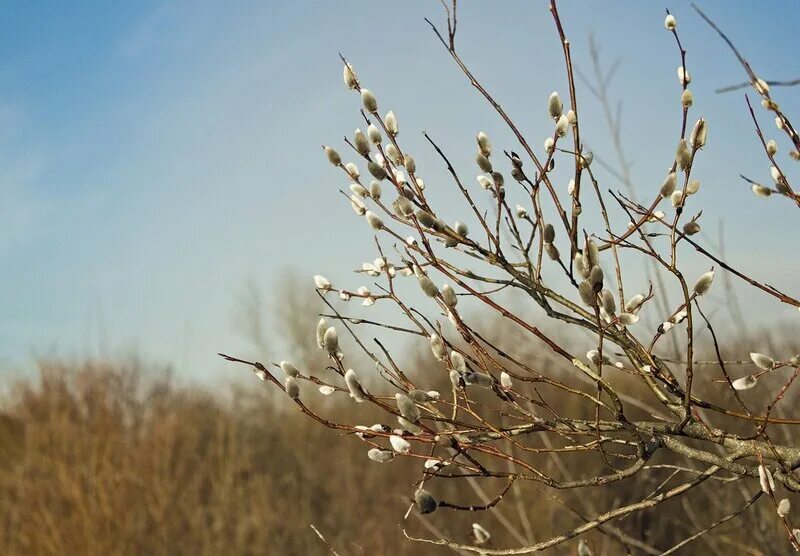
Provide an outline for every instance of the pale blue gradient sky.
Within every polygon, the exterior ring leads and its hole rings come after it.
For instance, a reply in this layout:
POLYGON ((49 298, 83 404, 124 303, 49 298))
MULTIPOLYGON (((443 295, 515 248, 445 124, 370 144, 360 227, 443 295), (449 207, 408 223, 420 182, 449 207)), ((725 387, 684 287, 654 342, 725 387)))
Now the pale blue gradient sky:
MULTIPOLYGON (((422 18, 443 21, 439 3, 432 0, 388 2, 141 1, 126 4, 92 1, 66 3, 53 0, 6 5, 0 27, 0 361, 4 370, 25 370, 36 354, 87 356, 136 350, 150 360, 177 364, 180 372, 210 376, 224 368, 213 353, 248 349, 233 324, 238 295, 250 279, 269 292, 283 267, 344 280, 350 269, 371 258, 369 234, 336 191, 347 185, 323 158, 319 143, 342 145, 341 137, 360 125, 357 97, 343 88, 337 51, 351 58, 364 84, 377 93, 382 108, 397 112, 405 145, 414 153, 434 198, 445 200, 452 187, 419 132, 425 129, 442 144, 470 183, 474 176, 474 133, 485 129, 499 148, 516 148, 509 133, 454 66, 422 18)), ((660 184, 677 139, 678 57, 672 37, 663 29, 664 7, 676 13, 694 81, 695 111, 710 120, 710 142, 697 167, 708 230, 725 219, 730 260, 755 273, 768 268, 775 285, 792 290, 800 267, 791 241, 798 212, 783 201, 756 199, 736 176, 740 173, 768 181, 768 166, 758 148, 741 93, 715 95, 714 88, 742 80, 743 74, 731 54, 685 2, 562 2, 561 11, 578 66, 588 69, 588 35, 594 32, 607 62, 623 59, 612 90, 624 98, 624 136, 639 194, 649 198, 660 184)), ((560 49, 545 1, 521 2, 464 2, 460 12, 459 39, 462 55, 538 147, 550 129, 544 106, 551 90, 567 91, 560 49)), ((768 11, 759 3, 710 1, 699 3, 736 41, 759 73, 773 80, 798 77, 794 33, 800 10, 797 2, 775 2, 768 11)), ((610 159, 605 125, 587 91, 579 89, 584 141, 601 156, 610 159)), ((799 90, 782 88, 775 96, 789 114, 797 112, 799 90)), ((754 311, 762 315, 792 315, 783 306, 767 301, 754 311)), ((769 136, 776 136, 770 118, 758 111, 769 136)))

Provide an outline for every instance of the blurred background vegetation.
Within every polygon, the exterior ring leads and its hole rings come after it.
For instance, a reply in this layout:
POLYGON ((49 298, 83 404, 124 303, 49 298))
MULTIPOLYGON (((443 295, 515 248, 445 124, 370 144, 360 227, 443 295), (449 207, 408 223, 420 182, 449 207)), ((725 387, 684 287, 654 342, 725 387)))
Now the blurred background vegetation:
MULTIPOLYGON (((0 549, 3 555, 128 554, 263 554, 308 555, 330 553, 311 528, 312 523, 339 554, 448 554, 449 550, 405 541, 402 530, 417 536, 445 535, 456 540, 467 540, 476 521, 492 533, 489 546, 506 547, 558 533, 590 517, 669 485, 677 465, 693 465, 660 454, 649 463, 662 467, 660 472, 573 494, 530 484, 513 490, 494 511, 474 513, 443 510, 423 518, 414 512, 404 521, 414 483, 420 479, 420 461, 401 458, 387 464, 372 463, 359 439, 326 429, 299 412, 290 400, 256 379, 246 367, 233 367, 232 374, 249 379, 206 387, 173 380, 170 371, 130 358, 123 361, 40 360, 37 372, 8 388, 0 404, 0 549)), ((683 498, 612 523, 586 536, 596 554, 652 553, 652 546, 663 550, 732 511, 759 489, 757 481, 744 485, 715 479, 683 498)), ((728 522, 679 553, 783 554, 786 546, 771 505, 763 497, 752 511, 728 522)), ((325 360, 315 345, 313 326, 322 309, 314 296, 296 295, 283 299, 280 336, 293 348, 293 362, 315 374, 325 373, 325 360)), ((311 384, 303 383, 303 392, 323 414, 344 422, 371 425, 378 416, 340 396, 322 397, 311 384)), ((493 497, 502 485, 484 479, 470 483, 438 481, 434 490, 441 499, 469 504, 493 497)), ((563 371, 539 355, 530 342, 516 341, 517 329, 488 317, 483 328, 517 350, 515 355, 551 374, 563 371)), ((409 373, 431 387, 447 391, 447 378, 421 344, 404 357, 409 373)), ((530 459, 548 473, 575 478, 595 472, 583 457, 566 455, 530 459)), ((794 335, 783 338, 752 338, 723 347, 727 356, 743 355, 744 345, 774 346, 775 353, 800 349, 794 335)), ((274 335, 259 326, 257 296, 249 294, 251 312, 243 311, 242 328, 257 344, 274 335)), ((541 395, 564 414, 579 415, 579 404, 540 384, 541 395)), ((552 549, 548 554, 576 554, 577 540, 552 549)), ((703 373, 709 391, 719 372, 709 366, 703 373)), ((745 392, 751 404, 770 387, 745 392)), ((632 379, 625 388, 634 404, 638 387, 632 379)), ((793 396, 775 410, 778 416, 795 404, 793 396)), ((629 378, 619 372, 610 379, 619 383, 629 378)), ((529 445, 546 441, 532 434, 529 445)), ((650 417, 643 406, 637 417, 650 417)))

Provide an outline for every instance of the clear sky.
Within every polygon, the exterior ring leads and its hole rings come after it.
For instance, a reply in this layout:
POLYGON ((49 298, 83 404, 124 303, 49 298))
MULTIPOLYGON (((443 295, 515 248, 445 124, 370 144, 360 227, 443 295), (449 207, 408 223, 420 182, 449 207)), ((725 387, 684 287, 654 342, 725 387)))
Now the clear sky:
MULTIPOLYGON (((175 364, 181 373, 210 376, 225 366, 214 357, 215 351, 245 349, 234 322, 240 292, 252 281, 270 295, 283 268, 295 268, 309 277, 318 271, 340 281, 363 260, 372 260, 365 227, 336 192, 347 185, 318 149, 321 143, 337 144, 358 125, 358 98, 343 88, 337 51, 351 59, 365 85, 377 93, 381 106, 396 111, 403 135, 431 189, 446 175, 419 133, 424 128, 443 144, 467 177, 474 175, 474 134, 485 129, 499 149, 516 147, 497 116, 468 85, 422 19, 443 20, 438 1, 155 1, 120 2, 39 0, 5 5, 0 23, 0 358, 4 372, 28 369, 35 355, 91 356, 135 350, 152 361, 175 364)), ((588 36, 594 33, 607 63, 622 59, 611 92, 624 99, 623 135, 639 193, 650 198, 662 180, 676 143, 678 54, 671 36, 662 28, 666 6, 677 16, 691 71, 696 110, 710 121, 709 143, 697 169, 708 230, 724 219, 730 259, 797 294, 796 210, 778 199, 756 199, 737 177, 739 173, 768 181, 768 167, 758 147, 741 93, 713 94, 717 87, 741 81, 744 75, 727 49, 685 2, 569 2, 562 2, 562 18, 573 45, 576 65, 588 71, 588 36)), ((463 57, 538 146, 551 130, 544 108, 550 91, 567 91, 560 49, 545 1, 462 2, 458 37, 463 57)), ((798 78, 795 35, 800 3, 698 2, 739 45, 759 73, 770 79, 798 78)), ((579 89, 585 142, 600 156, 612 159, 605 125, 587 91, 579 89)), ((780 89, 774 95, 789 114, 798 114, 799 89, 780 89)), ((759 314, 784 315, 786 308, 769 302, 747 309, 759 314)), ((770 118, 758 109, 769 136, 776 135, 770 118)))

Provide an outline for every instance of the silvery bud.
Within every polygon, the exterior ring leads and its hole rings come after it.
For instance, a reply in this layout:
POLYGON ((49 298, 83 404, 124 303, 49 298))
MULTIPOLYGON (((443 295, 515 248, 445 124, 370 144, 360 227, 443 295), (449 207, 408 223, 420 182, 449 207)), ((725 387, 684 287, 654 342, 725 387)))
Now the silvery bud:
POLYGON ((370 184, 370 191, 369 189, 370 197, 376 200, 380 200, 382 192, 379 181, 372 181, 370 184))
POLYGON ((697 281, 694 286, 693 290, 695 295, 699 296, 703 295, 708 292, 710 288, 713 281, 714 275, 714 271, 713 270, 703 274, 697 281))
POLYGON ((432 333, 429 339, 432 353, 437 360, 442 361, 444 360, 446 355, 445 350, 445 346, 443 340, 436 333, 432 333))
POLYGON ((338 334, 335 327, 329 327, 324 331, 323 341, 323 345, 327 352, 331 354, 337 353, 339 349, 338 334))
POLYGON ((358 127, 355 131, 353 143, 355 148, 358 153, 365 156, 369 154, 370 150, 370 146, 369 141, 366 136, 358 127))
POLYGON ((588 168, 592 164, 593 160, 593 151, 584 151, 581 158, 580 163, 581 167, 588 168))
POLYGON ((766 494, 768 494, 775 489, 774 481, 772 476, 763 464, 760 464, 758 469, 760 485, 762 490, 766 494))
POLYGON ((439 291, 437 287, 431 279, 425 274, 418 275, 418 281, 421 288, 424 293, 429 297, 433 298, 439 295, 439 291))
POLYGON ((367 394, 361 385, 357 376, 353 369, 349 369, 345 372, 344 379, 351 396, 357 403, 360 403, 367 399, 367 394))
POLYGON ((452 386, 455 388, 460 388, 462 385, 462 380, 461 375, 457 370, 452 370, 449 372, 449 376, 452 386))
POLYGON ((414 213, 414 207, 412 203, 404 196, 399 196, 395 202, 398 209, 401 215, 407 217, 414 213))
POLYGON ((583 256, 585 265, 589 269, 599 264, 599 251, 597 246, 595 242, 591 239, 589 239, 586 244, 584 248, 584 252, 583 256))
POLYGON ((568 110, 566 114, 567 118, 569 124, 573 126, 577 123, 577 118, 576 114, 574 110, 570 109, 571 110, 568 110))
POLYGON ((686 194, 688 195, 692 195, 698 192, 700 188, 700 181, 698 180, 694 180, 690 181, 686 188, 686 194))
POLYGON ((319 387, 319 392, 323 395, 327 396, 335 392, 335 388, 332 387, 327 385, 324 385, 319 387))
POLYGON ((287 361, 282 361, 278 364, 286 376, 296 378, 299 374, 298 369, 291 363, 287 361))
POLYGON ((416 212, 416 217, 418 221, 423 227, 428 228, 433 228, 435 224, 436 220, 430 213, 419 208, 416 212))
POLYGON ((407 172, 412 173, 416 173, 416 164, 415 160, 411 154, 405 154, 403 162, 407 172))
POLYGON ((502 371, 500 375, 500 380, 502 387, 508 389, 512 388, 513 385, 512 380, 510 376, 507 372, 503 371, 502 371))
POLYGON ((394 457, 394 452, 388 450, 384 450, 377 448, 371 448, 368 452, 369 459, 379 463, 385 463, 391 461, 394 457))
POLYGON ((589 276, 589 281, 593 288, 595 293, 598 293, 602 290, 604 278, 604 274, 601 267, 596 265, 591 270, 589 276))
POLYGON ((545 139, 544 144, 544 149, 546 153, 550 153, 554 150, 555 144, 553 137, 549 137, 549 136, 545 139))
POLYGON ((388 133, 394 137, 398 135, 399 131, 397 120, 394 112, 390 110, 386 115, 384 119, 384 124, 388 133))
POLYGON ((467 236, 469 232, 467 225, 457 220, 454 224, 453 228, 456 233, 462 236, 467 236))
POLYGON ((430 392, 436 392, 432 391, 428 392, 416 389, 414 389, 408 392, 408 397, 415 402, 422 403, 429 403, 437 400, 438 398, 431 395, 430 392))
POLYGON ((676 19, 672 14, 668 14, 665 19, 664 24, 666 29, 671 31, 675 29, 677 24, 676 19))
POLYGON ((488 158, 483 154, 479 152, 476 156, 476 162, 479 168, 483 171, 488 173, 492 172, 492 165, 488 158))
POLYGON ((329 146, 325 146, 324 149, 327 157, 329 161, 332 165, 337 166, 341 165, 341 158, 338 152, 334 148, 329 146))
POLYGON ((707 121, 701 117, 695 124, 690 135, 690 141, 693 147, 696 149, 702 148, 706 143, 707 139, 707 121))
POLYGON ((345 63, 343 71, 343 79, 346 86, 350 89, 355 89, 358 84, 356 75, 354 69, 350 63, 345 63))
POLYGON ((670 200, 673 207, 678 207, 682 205, 684 200, 683 191, 679 189, 673 191, 670 197, 670 200))
POLYGON ((550 96, 548 100, 548 112, 551 118, 555 120, 559 119, 563 112, 563 104, 557 92, 554 91, 550 96))
POLYGON ((381 230, 384 226, 383 221, 376 215, 372 211, 367 210, 365 214, 368 223, 373 229, 377 230, 381 230))
POLYGON ((291 376, 287 376, 284 382, 285 390, 291 399, 295 400, 299 398, 300 393, 300 389, 298 384, 296 380, 291 376))
POLYGON ((685 89, 681 96, 681 103, 684 108, 688 108, 692 106, 693 102, 693 95, 689 89, 685 89))
POLYGON ((429 514, 435 512, 438 506, 438 501, 427 491, 420 488, 415 493, 414 500, 415 498, 415 504, 420 514, 429 514))
POLYGON ((359 179, 360 173, 356 164, 352 162, 348 162, 345 166, 345 169, 352 179, 353 178, 354 180, 359 179))
POLYGON ((396 452, 401 453, 408 453, 411 447, 410 443, 400 436, 396 435, 391 435, 389 439, 392 447, 396 452))
POLYGON ((417 422, 422 417, 419 409, 416 405, 413 400, 403 393, 396 393, 395 396, 398 410, 399 410, 402 416, 412 422, 417 422))
POLYGON ((378 107, 377 100, 375 96, 370 90, 361 88, 362 103, 364 107, 367 111, 371 113, 375 113, 378 107))
POLYGON ((624 326, 629 326, 636 323, 640 318, 637 314, 629 313, 621 313, 618 318, 619 323, 624 326))
POLYGON ((699 232, 701 228, 699 224, 695 221, 690 221, 683 225, 683 230, 684 234, 690 236, 695 234, 699 232))
POLYGON ((403 430, 415 435, 421 434, 424 430, 422 428, 413 422, 401 416, 400 415, 397 419, 402 429, 403 430))
POLYGON ((754 194, 763 197, 768 197, 772 194, 772 190, 759 184, 752 184, 751 188, 754 194))
POLYGON ((731 384, 734 390, 749 390, 755 386, 759 381, 752 375, 748 375, 735 379, 731 384))
POLYGON ((565 137, 568 131, 569 127, 569 121, 565 115, 561 115, 558 119, 555 128, 555 133, 560 137, 565 137))
POLYGON ((685 170, 689 168, 692 161, 692 157, 690 149, 688 143, 685 139, 681 139, 676 150, 676 161, 678 165, 681 170, 685 170))
POLYGON ((324 338, 325 333, 328 328, 326 320, 324 318, 320 318, 317 324, 315 329, 317 345, 321 349, 325 347, 324 338))
POLYGON ((750 357, 754 364, 758 367, 764 370, 772 370, 775 366, 775 361, 770 357, 761 353, 751 352, 750 357))
POLYGON ((518 218, 523 218, 521 219, 527 218, 528 214, 526 209, 522 206, 518 204, 516 206, 516 214, 518 218))
POLYGON ((450 361, 452 368, 462 374, 466 372, 467 369, 465 360, 462 354, 454 350, 450 351, 450 361))
POLYGON ((662 184, 660 191, 660 195, 665 199, 671 196, 676 187, 677 182, 677 178, 675 172, 670 172, 662 184))
POLYGON ((552 243, 555 238, 555 232, 554 228, 552 224, 549 223, 545 225, 543 233, 543 238, 546 243, 552 243))
POLYGON ((351 195, 350 199, 352 208, 355 213, 360 216, 365 214, 367 210, 366 206, 357 195, 351 195))
POLYGON ((484 189, 488 190, 492 188, 492 182, 490 179, 483 175, 479 175, 478 177, 477 175, 477 180, 480 186, 484 189))
POLYGON ((498 189, 503 187, 504 183, 504 179, 503 175, 499 172, 492 172, 491 175, 495 185, 498 189))
POLYGON ((785 498, 778 503, 777 510, 777 514, 781 517, 786 517, 790 513, 791 505, 789 499, 785 498))
POLYGON ((382 137, 378 127, 373 124, 369 124, 367 132, 370 141, 375 145, 380 144, 382 140, 382 137))
POLYGON ((317 289, 327 290, 331 290, 331 284, 329 280, 323 276, 319 275, 313 275, 314 282, 317 289))
POLYGON ((399 151, 395 145, 390 143, 386 146, 385 151, 386 155, 394 164, 399 165, 401 162, 401 156, 399 151))
POLYGON ((768 84, 763 79, 757 78, 754 84, 755 88, 760 94, 764 95, 768 94, 770 89, 768 84))
POLYGON ((492 147, 489 139, 487 135, 482 131, 477 134, 477 141, 480 152, 485 156, 488 157, 491 155, 492 147))
POLYGON ((484 388, 491 388, 494 383, 492 377, 487 374, 480 372, 468 371, 464 376, 465 382, 468 384, 474 384, 484 388))
POLYGON ((588 306, 593 307, 596 305, 596 295, 592 286, 588 281, 584 281, 579 284, 578 290, 582 301, 588 306))
POLYGON ((603 310, 609 315, 613 315, 616 310, 616 305, 614 297, 611 291, 607 289, 603 289, 600 294, 600 297, 603 310))
POLYGON ((766 144, 766 149, 769 155, 773 156, 777 153, 778 149, 777 144, 774 140, 769 140, 766 144))
POLYGON ((444 303, 448 308, 453 309, 457 304, 458 300, 455 292, 449 284, 445 284, 442 288, 442 298, 444 303))
POLYGON ((641 294, 637 294, 632 297, 629 300, 625 305, 625 311, 628 313, 637 313, 642 306, 645 300, 645 296, 641 294))
POLYGON ((544 248, 550 260, 554 261, 558 261, 560 258, 560 253, 555 245, 551 243, 545 243, 544 248))
POLYGON ((682 86, 687 85, 691 82, 691 76, 687 70, 683 66, 679 66, 677 70, 677 74, 679 79, 679 82, 682 86))
POLYGON ((783 118, 779 115, 777 116, 776 116, 774 121, 776 126, 778 130, 783 130, 784 126, 783 118))
POLYGON ((363 186, 358 183, 350 183, 350 189, 352 193, 361 198, 366 197, 369 192, 363 186))
POLYGON ((491 534, 487 530, 477 523, 472 523, 473 531, 473 536, 474 534, 476 544, 484 544, 491 538, 491 534))

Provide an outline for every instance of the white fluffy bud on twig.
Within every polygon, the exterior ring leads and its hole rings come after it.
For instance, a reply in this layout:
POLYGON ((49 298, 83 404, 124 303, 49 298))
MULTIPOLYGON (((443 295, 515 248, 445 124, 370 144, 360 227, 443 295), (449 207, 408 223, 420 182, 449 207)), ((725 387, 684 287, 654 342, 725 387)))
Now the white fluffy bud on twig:
POLYGON ((370 150, 370 145, 369 141, 366 136, 361 130, 357 128, 354 134, 354 139, 353 141, 356 151, 365 156, 369 154, 370 150))
POLYGON ((382 192, 379 181, 372 181, 370 184, 370 190, 369 188, 370 197, 378 201, 381 197, 382 192))
POLYGON ((300 390, 299 385, 295 379, 291 376, 286 376, 284 382, 285 390, 289 397, 294 400, 298 399, 300 394, 300 390))
POLYGON ((527 210, 522 206, 518 204, 517 203, 515 210, 516 210, 516 214, 518 218, 525 218, 529 215, 528 214, 527 210))
POLYGON ((686 190, 686 194, 688 195, 692 195, 696 194, 699 190, 701 184, 699 180, 691 180, 687 185, 686 190))
POLYGON ((384 124, 388 133, 393 137, 397 136, 399 132, 398 123, 394 112, 390 110, 386 115, 384 119, 384 124))
POLYGON ((345 63, 343 71, 343 80, 346 86, 350 89, 354 89, 358 85, 357 81, 357 77, 355 71, 350 63, 345 63))
POLYGON ((502 371, 500 375, 500 380, 501 384, 504 388, 508 389, 512 388, 513 385, 512 380, 510 376, 507 372, 503 371, 502 371))
POLYGON ((690 141, 693 147, 696 149, 702 148, 706 143, 707 139, 707 130, 708 128, 706 120, 703 118, 698 119, 693 128, 690 135, 690 141))
POLYGON ((694 286, 693 291, 695 295, 699 296, 703 295, 708 292, 712 284, 714 276, 714 271, 712 270, 703 274, 697 281, 694 286))
POLYGON ((785 498, 778 503, 777 508, 777 514, 781 517, 786 517, 790 513, 791 505, 789 499, 785 498))
POLYGON ((360 172, 356 164, 352 162, 345 163, 345 169, 350 177, 355 180, 360 177, 360 172))
POLYGON ((370 141, 375 145, 380 144, 382 140, 382 136, 378 127, 373 124, 369 124, 367 131, 368 136, 370 141))
POLYGON ((354 370, 349 368, 345 373, 344 378, 351 396, 356 402, 360 403, 366 400, 367 396, 366 392, 361 385, 359 380, 354 370))
POLYGON ((422 514, 429 514, 435 512, 438 506, 438 501, 426 490, 420 488, 415 493, 414 500, 418 511, 422 514))
POLYGON ((298 369, 291 363, 287 361, 282 361, 278 364, 286 376, 293 377, 298 377, 299 373, 298 369))
POLYGON ((732 382, 732 387, 736 390, 747 390, 755 387, 757 383, 757 379, 752 375, 748 375, 737 379, 732 382))
POLYGON ((373 229, 377 230, 381 230, 384 226, 383 221, 376 215, 372 211, 367 210, 365 214, 368 223, 373 229))
POLYGON ((569 122, 566 116, 562 114, 558 119, 556 123, 555 129, 555 133, 560 137, 565 137, 568 131, 569 127, 569 122))
POLYGON ((324 146, 324 150, 329 161, 333 165, 338 167, 341 163, 341 158, 338 152, 334 148, 329 146, 324 146))
POLYGON ((763 464, 760 464, 758 469, 760 485, 762 490, 765 494, 770 494, 770 492, 774 491, 775 486, 774 484, 774 480, 772 476, 763 464))
POLYGON ((681 103, 684 108, 688 108, 692 106, 693 102, 693 94, 689 89, 685 89, 682 93, 681 98, 681 103))
POLYGON ((329 280, 325 277, 321 275, 314 275, 313 279, 317 289, 327 290, 326 291, 331 289, 331 284, 329 280))
POLYGON ((339 349, 338 334, 335 328, 331 326, 326 329, 323 336, 323 344, 325 349, 328 353, 333 354, 337 353, 339 349))
POLYGON ((492 188, 493 183, 490 179, 483 175, 478 175, 477 180, 480 186, 484 189, 488 190, 492 188))
POLYGON ((772 370, 775 366, 775 361, 770 357, 761 353, 751 352, 749 355, 754 364, 758 367, 764 370, 772 370))
POLYGON ((395 396, 398 409, 403 417, 412 422, 418 422, 421 416, 419 408, 416 405, 413 400, 403 393, 396 393, 395 396))
POLYGON ((772 194, 772 190, 759 184, 755 183, 750 187, 754 194, 763 197, 768 197, 772 194))
POLYGON ((452 350, 449 357, 451 365, 455 370, 462 374, 466 372, 467 369, 465 360, 461 353, 454 350, 452 350))
POLYGON ((692 160, 691 152, 688 143, 685 139, 681 139, 676 150, 676 161, 678 165, 681 170, 685 170, 689 168, 691 164, 692 160))
POLYGON ((665 19, 664 24, 666 29, 671 31, 675 29, 677 24, 676 18, 671 14, 668 14, 665 19))
POLYGON ((491 155, 492 148, 490 140, 485 132, 482 131, 477 134, 477 141, 480 152, 485 156, 488 157, 491 155))
POLYGON ((765 95, 768 94, 770 89, 768 83, 762 79, 757 78, 754 84, 755 88, 759 94, 765 95))
POLYGON ((384 450, 377 448, 371 448, 368 452, 369 459, 379 463, 385 463, 391 461, 394 457, 394 452, 388 450, 384 450))
POLYGON ((674 191, 676 187, 677 182, 677 178, 675 172, 670 172, 662 184, 660 191, 660 195, 665 199, 671 196, 674 191))
POLYGON ((546 153, 549 153, 553 151, 555 144, 553 137, 548 136, 545 140, 544 143, 544 149, 546 153))
POLYGON ((429 339, 432 353, 437 360, 443 361, 446 356, 444 343, 441 337, 434 333, 432 333, 429 339))
POLYGON ((408 453, 411 447, 410 443, 400 436, 396 435, 391 435, 389 439, 392 447, 396 452, 401 453, 408 453))
POLYGON ((320 318, 317 323, 315 331, 317 344, 319 348, 325 348, 324 339, 324 335, 328 328, 327 322, 324 318, 320 318))
POLYGON ((476 544, 485 544, 491 538, 491 534, 483 527, 477 523, 472 523, 473 531, 473 536, 474 534, 476 544))
POLYGON ((778 149, 777 144, 774 140, 770 139, 766 144, 766 149, 769 155, 773 156, 777 153, 778 149))
POLYGON ((448 308, 453 309, 457 305, 458 299, 454 290, 448 283, 442 286, 441 294, 444 303, 448 308))
POLYGON ((418 277, 418 281, 420 286, 422 290, 427 296, 432 298, 436 297, 440 293, 437 287, 434 283, 428 276, 424 274, 420 274, 418 277))
POLYGON ((377 100, 375 96, 370 90, 361 88, 362 103, 364 107, 368 112, 373 113, 377 111, 378 105, 377 100))
POLYGON ((359 197, 355 195, 351 195, 350 200, 352 209, 356 214, 360 216, 365 214, 367 210, 367 207, 359 197))
POLYGON ((679 66, 677 70, 677 74, 678 76, 679 82, 682 86, 687 85, 691 82, 691 77, 690 73, 686 70, 684 66, 679 66))
POLYGON ((562 115, 563 111, 563 104, 559 96, 558 92, 553 91, 550 96, 548 100, 548 110, 550 117, 556 120, 562 115))
POLYGON ((481 171, 489 173, 492 172, 492 165, 488 158, 480 152, 476 156, 476 162, 481 171))

